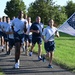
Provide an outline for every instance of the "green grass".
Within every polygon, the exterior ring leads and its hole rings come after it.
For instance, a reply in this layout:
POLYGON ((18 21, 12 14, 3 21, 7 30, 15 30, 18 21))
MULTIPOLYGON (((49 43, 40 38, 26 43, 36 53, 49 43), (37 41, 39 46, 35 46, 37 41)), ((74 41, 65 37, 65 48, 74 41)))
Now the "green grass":
POLYGON ((56 49, 55 53, 54 58, 57 64, 61 65, 65 68, 69 69, 70 70, 74 70, 75 68, 75 37, 74 37, 64 34, 61 33, 60 38, 56 38, 55 43, 56 41, 56 49))
POLYGON ((0 75, 4 75, 1 71, 0 74, 0 75))
POLYGON ((2 69, 0 69, 0 75, 4 75, 4 72, 3 74, 2 69))
MULTIPOLYGON (((75 37, 62 33, 60 33, 60 37, 59 38, 55 38, 56 48, 54 55, 53 63, 54 62, 56 64, 60 65, 62 67, 72 71, 75 71, 75 37)), ((42 51, 43 49, 42 53, 44 54, 45 52, 43 44, 42 47, 42 51)), ((35 51, 36 53, 38 49, 37 50, 37 46, 36 44, 35 51)))

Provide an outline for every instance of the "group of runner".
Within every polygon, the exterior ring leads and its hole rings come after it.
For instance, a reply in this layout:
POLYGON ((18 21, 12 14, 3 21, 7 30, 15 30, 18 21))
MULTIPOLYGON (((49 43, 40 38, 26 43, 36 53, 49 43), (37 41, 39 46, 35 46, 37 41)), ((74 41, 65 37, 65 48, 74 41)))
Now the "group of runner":
POLYGON ((26 17, 28 16, 24 14, 23 11, 19 11, 19 13, 17 17, 18 18, 13 18, 11 21, 9 17, 5 17, 5 16, 2 18, 0 18, 0 35, 1 39, 2 51, 4 51, 4 45, 6 48, 6 53, 7 55, 11 55, 11 50, 13 47, 14 45, 15 51, 15 63, 14 68, 19 68, 20 64, 20 58, 21 48, 23 48, 23 50, 25 53, 25 55, 28 55, 28 49, 29 51, 29 56, 32 56, 35 44, 37 43, 38 45, 38 59, 39 61, 42 60, 44 61, 46 57, 47 56, 49 57, 49 63, 48 67, 51 68, 53 68, 52 63, 53 54, 55 47, 54 38, 55 34, 58 38, 59 34, 57 30, 58 29, 53 26, 54 25, 54 21, 52 20, 53 19, 49 20, 48 25, 45 29, 43 23, 41 23, 41 17, 39 16, 36 17, 36 21, 33 23, 31 23, 31 17, 26 17), (42 38, 44 41, 44 46, 47 53, 47 54, 48 55, 44 55, 42 57, 42 38))

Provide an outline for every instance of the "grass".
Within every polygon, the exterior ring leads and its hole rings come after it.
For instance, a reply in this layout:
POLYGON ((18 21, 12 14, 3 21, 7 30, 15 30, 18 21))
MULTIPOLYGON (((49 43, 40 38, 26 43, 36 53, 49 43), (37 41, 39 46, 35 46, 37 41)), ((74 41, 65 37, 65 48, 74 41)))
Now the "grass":
MULTIPOLYGON (((66 70, 74 71, 75 73, 75 37, 62 33, 60 33, 60 37, 59 38, 55 38, 56 48, 53 61, 54 63, 60 65, 62 67, 68 69, 66 70)), ((43 49, 42 53, 44 54, 45 52, 43 44, 42 47, 42 51, 43 49)), ((36 53, 37 51, 37 46, 36 44, 35 51, 36 53)))
POLYGON ((75 37, 74 37, 61 33, 60 38, 56 38, 55 43, 56 41, 56 49, 54 58, 57 64, 61 65, 65 68, 69 69, 70 70, 74 70, 75 68, 75 37))
POLYGON ((3 74, 2 69, 0 69, 0 75, 4 75, 4 72, 3 74))

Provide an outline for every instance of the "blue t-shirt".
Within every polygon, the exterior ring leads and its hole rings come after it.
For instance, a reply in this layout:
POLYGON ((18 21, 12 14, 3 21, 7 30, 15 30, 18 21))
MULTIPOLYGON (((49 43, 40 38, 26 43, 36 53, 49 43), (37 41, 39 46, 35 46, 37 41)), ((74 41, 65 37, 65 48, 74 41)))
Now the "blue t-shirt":
POLYGON ((39 33, 35 33, 35 32, 32 33, 32 37, 37 38, 41 37, 42 33, 43 25, 44 24, 40 23, 35 22, 35 24, 34 22, 30 28, 30 30, 36 30, 37 31, 38 29, 39 33))

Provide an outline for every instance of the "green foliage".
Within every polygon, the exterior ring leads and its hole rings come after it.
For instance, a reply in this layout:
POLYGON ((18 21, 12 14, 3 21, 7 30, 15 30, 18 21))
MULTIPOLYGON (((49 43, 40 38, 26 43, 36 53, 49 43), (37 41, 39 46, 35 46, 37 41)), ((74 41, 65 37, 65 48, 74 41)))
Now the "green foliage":
POLYGON ((67 21, 67 15, 64 13, 66 12, 64 7, 62 7, 58 5, 53 7, 55 8, 54 9, 53 18, 56 24, 58 25, 62 24, 66 19, 67 21))
POLYGON ((19 11, 21 10, 25 12, 26 8, 26 6, 23 1, 24 0, 10 0, 12 1, 7 1, 6 6, 5 10, 4 8, 4 13, 10 17, 11 19, 13 16, 17 17, 19 11))
POLYGON ((67 17, 68 15, 68 19, 75 11, 75 2, 74 4, 72 0, 70 1, 68 1, 66 6, 65 6, 67 17))
POLYGON ((52 8, 53 3, 52 0, 36 0, 33 4, 32 2, 28 10, 28 15, 32 17, 32 20, 35 20, 36 16, 40 16, 42 18, 42 22, 45 23, 46 22, 47 24, 47 22, 50 17, 49 18, 50 10, 53 11, 51 10, 52 8), (34 14, 35 14, 35 15, 34 16, 34 14))
POLYGON ((52 18, 53 19, 54 19, 56 24, 58 25, 63 23, 67 18, 67 17, 65 13, 65 9, 66 8, 62 7, 55 5, 57 6, 53 5, 56 3, 52 1, 54 0, 37 0, 33 3, 31 3, 29 8, 28 9, 28 15, 31 16, 33 21, 35 20, 36 16, 40 16, 42 19, 42 21, 44 24, 48 24, 48 20, 52 18), (59 7, 61 9, 59 12, 59 7), (35 15, 34 16, 34 14, 35 14, 35 15))

